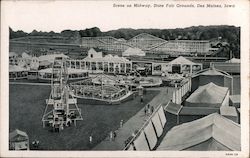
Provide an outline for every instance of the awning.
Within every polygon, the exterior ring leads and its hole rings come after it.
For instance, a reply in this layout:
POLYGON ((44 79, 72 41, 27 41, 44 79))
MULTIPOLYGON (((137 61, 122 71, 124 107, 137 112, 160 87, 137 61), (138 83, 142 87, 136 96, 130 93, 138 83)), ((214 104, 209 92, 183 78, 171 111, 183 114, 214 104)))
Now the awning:
POLYGON ((151 121, 150 120, 148 124, 144 129, 144 131, 148 141, 150 149, 152 150, 155 146, 157 142, 157 137, 155 132, 154 129, 153 125, 151 121))
POLYGON ((229 105, 231 106, 235 106, 236 108, 240 108, 241 99, 241 95, 232 95, 230 96, 229 97, 229 105))
POLYGON ((165 106, 165 110, 170 113, 175 115, 179 115, 180 112, 183 106, 179 104, 176 104, 172 102, 168 102, 170 103, 165 106))
POLYGON ((149 151, 149 146, 148 146, 146 138, 144 132, 142 131, 139 136, 138 136, 134 142, 134 147, 135 145, 136 150, 143 151, 149 151))

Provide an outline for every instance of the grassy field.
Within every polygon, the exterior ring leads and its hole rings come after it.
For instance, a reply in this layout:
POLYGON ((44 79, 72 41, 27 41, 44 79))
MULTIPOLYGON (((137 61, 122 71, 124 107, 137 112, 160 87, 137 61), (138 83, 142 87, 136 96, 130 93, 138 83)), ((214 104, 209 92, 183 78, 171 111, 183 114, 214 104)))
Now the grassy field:
POLYGON ((81 108, 83 116, 84 121, 78 121, 76 127, 72 126, 72 127, 65 128, 62 132, 58 133, 54 133, 50 132, 48 127, 44 128, 43 129, 41 120, 45 107, 45 101, 49 96, 50 90, 50 86, 19 85, 10 85, 10 99, 9 112, 10 116, 9 121, 10 131, 15 129, 19 129, 26 132, 29 136, 30 142, 36 139, 40 141, 40 150, 89 150, 96 145, 102 141, 108 134, 112 130, 116 130, 119 126, 120 121, 122 118, 125 122, 134 115, 150 101, 155 96, 160 92, 156 91, 149 91, 144 98, 144 104, 140 104, 140 98, 138 97, 133 100, 117 105, 77 105, 81 108), (89 135, 93 135, 93 144, 91 147, 88 143, 89 135))

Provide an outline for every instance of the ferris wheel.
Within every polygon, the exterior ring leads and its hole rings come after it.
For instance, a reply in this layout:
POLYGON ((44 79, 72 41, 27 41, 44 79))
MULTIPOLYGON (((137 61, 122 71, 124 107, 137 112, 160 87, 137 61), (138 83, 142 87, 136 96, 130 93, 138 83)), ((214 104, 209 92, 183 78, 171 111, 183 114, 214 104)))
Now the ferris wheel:
POLYGON ((68 75, 66 63, 66 59, 62 57, 56 57, 54 60, 52 68, 51 88, 51 92, 49 98, 50 99, 46 99, 46 107, 42 118, 43 126, 43 127, 48 126, 52 127, 54 131, 58 132, 66 127, 70 126, 73 123, 75 126, 77 120, 83 120, 81 112, 81 109, 78 108, 77 103, 77 99, 73 97, 72 93, 67 83, 68 79, 68 75))

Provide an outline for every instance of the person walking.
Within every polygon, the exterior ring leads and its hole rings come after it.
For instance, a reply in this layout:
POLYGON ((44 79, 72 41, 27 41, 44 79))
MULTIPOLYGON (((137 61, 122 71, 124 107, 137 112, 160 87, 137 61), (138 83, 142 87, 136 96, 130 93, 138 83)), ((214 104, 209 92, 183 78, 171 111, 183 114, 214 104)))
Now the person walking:
POLYGON ((113 131, 110 131, 110 141, 113 141, 113 131))
POLYGON ((89 138, 89 144, 91 145, 93 140, 92 135, 90 135, 89 138))
POLYGON ((143 103, 143 94, 141 97, 141 103, 143 103))
POLYGON ((147 114, 147 104, 144 109, 145 117, 147 114))
POLYGON ((123 126, 123 120, 121 120, 120 123, 120 128, 124 127, 123 126))
POLYGON ((117 135, 116 131, 114 131, 113 133, 114 141, 117 135))
POLYGON ((151 106, 151 113, 152 115, 154 111, 154 107, 152 106, 151 106))

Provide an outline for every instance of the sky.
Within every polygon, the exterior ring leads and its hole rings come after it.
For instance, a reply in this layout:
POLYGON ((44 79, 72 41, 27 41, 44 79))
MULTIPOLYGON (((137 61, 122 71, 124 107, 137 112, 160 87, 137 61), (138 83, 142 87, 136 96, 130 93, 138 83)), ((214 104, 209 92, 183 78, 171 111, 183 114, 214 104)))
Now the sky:
MULTIPOLYGON (((29 33, 35 29, 38 31, 52 31, 59 32, 66 29, 76 30, 80 30, 93 27, 99 27, 101 31, 105 31, 123 28, 131 28, 135 29, 142 28, 156 28, 160 29, 175 28, 181 28, 202 25, 230 25, 239 26, 242 20, 238 18, 241 14, 240 10, 242 10, 242 3, 237 5, 237 1, 230 3, 235 5, 235 7, 231 9, 223 8, 189 8, 183 7, 181 8, 175 6, 181 4, 192 4, 196 6, 199 2, 195 1, 188 1, 184 2, 176 1, 150 1, 152 2, 144 1, 121 1, 115 0, 113 1, 75 1, 71 2, 67 1, 4 1, 2 5, 3 15, 3 19, 9 27, 10 26, 14 31, 21 30, 29 33), (114 4, 136 4, 150 4, 152 7, 155 4, 163 4, 161 5, 171 4, 175 5, 174 8, 164 7, 166 8, 129 8, 113 7, 114 4)), ((203 1, 198 4, 222 4, 222 6, 229 3, 215 1, 213 2, 203 1)))

